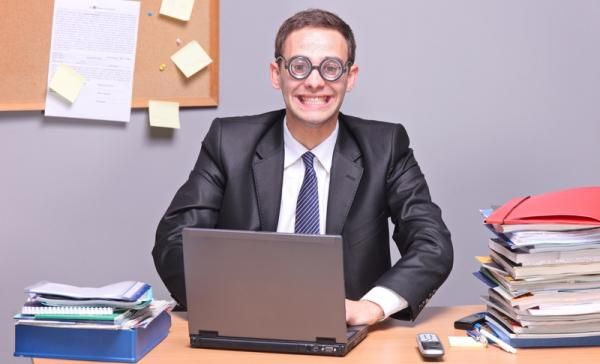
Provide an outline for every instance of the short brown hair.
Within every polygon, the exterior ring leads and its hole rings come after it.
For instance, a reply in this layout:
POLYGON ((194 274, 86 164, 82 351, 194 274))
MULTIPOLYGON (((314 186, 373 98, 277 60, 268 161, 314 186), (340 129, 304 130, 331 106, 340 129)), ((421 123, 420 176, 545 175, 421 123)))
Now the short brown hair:
POLYGON ((346 39, 348 51, 348 61, 354 64, 356 47, 356 42, 352 30, 348 24, 335 14, 321 9, 309 9, 297 13, 283 22, 278 31, 275 42, 275 58, 282 56, 283 45, 288 36, 294 31, 307 27, 324 28, 338 31, 346 39))

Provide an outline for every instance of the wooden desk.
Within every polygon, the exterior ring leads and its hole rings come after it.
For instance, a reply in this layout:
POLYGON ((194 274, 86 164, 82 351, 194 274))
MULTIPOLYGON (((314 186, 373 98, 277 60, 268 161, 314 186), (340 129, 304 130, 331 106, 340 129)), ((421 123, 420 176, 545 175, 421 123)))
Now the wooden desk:
MULTIPOLYGON (((544 364, 556 363, 567 364, 600 364, 600 347, 582 348, 518 349, 518 354, 509 354, 496 347, 480 348, 461 348, 449 347, 448 336, 464 336, 464 331, 452 328, 454 320, 475 312, 482 310, 483 306, 461 306, 459 307, 426 307, 414 323, 388 320, 374 326, 365 340, 356 347, 344 358, 326 357, 306 355, 264 353, 190 348, 186 316, 181 313, 173 313, 173 324, 169 336, 143 359, 140 363, 144 364, 189 363, 278 363, 309 363, 313 364, 330 363, 342 364, 365 363, 379 364, 386 363, 400 364, 411 363, 424 363, 416 347, 416 333, 430 331, 438 334, 443 342, 446 352, 442 362, 447 363, 471 363, 482 364, 486 363, 501 364, 505 363, 544 364)), ((79 363, 91 363, 87 362, 66 361, 46 359, 35 359, 34 364, 79 363)))

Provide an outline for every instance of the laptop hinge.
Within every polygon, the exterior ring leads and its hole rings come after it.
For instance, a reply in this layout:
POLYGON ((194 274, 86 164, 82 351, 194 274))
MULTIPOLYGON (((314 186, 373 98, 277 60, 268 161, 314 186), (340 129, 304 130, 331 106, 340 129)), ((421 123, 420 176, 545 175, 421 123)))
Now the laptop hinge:
POLYGON ((336 344, 336 342, 335 338, 321 337, 317 337, 316 340, 317 343, 320 344, 326 344, 328 345, 332 344, 336 344))
POLYGON ((198 332, 198 336, 201 337, 208 338, 215 337, 219 336, 219 335, 218 331, 200 330, 198 332))

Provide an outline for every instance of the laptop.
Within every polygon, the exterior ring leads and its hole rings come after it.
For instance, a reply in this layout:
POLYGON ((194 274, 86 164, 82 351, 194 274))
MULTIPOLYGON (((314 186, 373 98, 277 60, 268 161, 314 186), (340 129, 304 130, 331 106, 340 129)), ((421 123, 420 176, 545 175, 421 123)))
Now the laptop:
POLYGON ((186 284, 189 334, 192 347, 344 356, 365 337, 368 331, 366 326, 347 327, 345 320, 345 298, 343 269, 342 236, 318 235, 304 235, 264 232, 185 228, 183 234, 184 269, 186 284))

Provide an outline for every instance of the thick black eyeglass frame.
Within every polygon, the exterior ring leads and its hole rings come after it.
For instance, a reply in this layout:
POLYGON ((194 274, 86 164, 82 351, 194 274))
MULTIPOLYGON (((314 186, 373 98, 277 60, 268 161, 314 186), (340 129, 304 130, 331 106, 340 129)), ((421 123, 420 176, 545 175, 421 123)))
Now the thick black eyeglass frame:
POLYGON ((288 62, 283 56, 279 56, 275 59, 278 63, 281 59, 283 62, 283 67, 287 70, 291 77, 297 80, 303 80, 308 78, 312 72, 316 69, 324 80, 331 82, 334 82, 341 78, 349 69, 353 63, 349 60, 345 65, 339 58, 333 57, 327 57, 322 60, 319 65, 313 65, 308 57, 299 55, 290 58, 288 62), (301 77, 294 75, 290 70, 290 65, 295 59, 300 59, 304 60, 309 64, 310 70, 305 76, 301 77), (332 60, 338 63, 342 68, 342 72, 335 78, 331 78, 325 77, 322 71, 323 65, 328 61, 332 61, 332 60))

